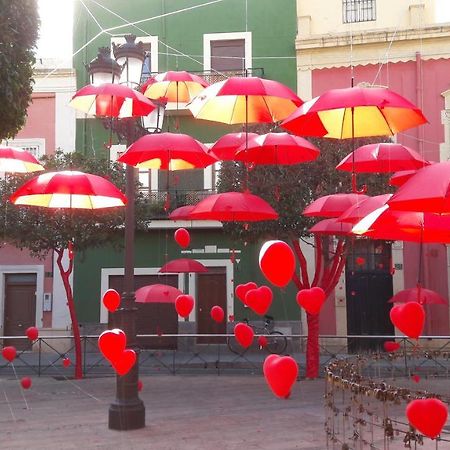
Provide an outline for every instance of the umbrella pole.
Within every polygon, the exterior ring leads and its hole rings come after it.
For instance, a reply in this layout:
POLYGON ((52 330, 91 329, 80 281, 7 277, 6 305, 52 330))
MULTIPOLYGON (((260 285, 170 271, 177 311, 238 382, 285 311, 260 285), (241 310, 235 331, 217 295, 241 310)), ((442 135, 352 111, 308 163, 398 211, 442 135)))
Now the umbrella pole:
MULTIPOLYGON (((249 96, 245 95, 245 154, 247 154, 248 148, 248 97, 249 96)), ((245 192, 248 188, 249 182, 249 172, 248 165, 244 162, 245 168, 245 176, 244 187, 243 191, 245 192)))

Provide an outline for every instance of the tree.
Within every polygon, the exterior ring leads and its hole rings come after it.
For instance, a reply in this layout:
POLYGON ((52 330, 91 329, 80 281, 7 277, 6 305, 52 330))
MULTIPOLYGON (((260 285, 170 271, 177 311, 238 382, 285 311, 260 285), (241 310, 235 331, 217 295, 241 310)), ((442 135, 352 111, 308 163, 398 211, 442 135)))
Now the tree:
MULTIPOLYGON (((327 299, 334 289, 345 265, 346 253, 346 238, 340 237, 334 241, 325 236, 314 235, 315 259, 315 271, 312 281, 308 277, 307 262, 300 245, 300 240, 311 235, 308 231, 315 221, 301 214, 306 206, 319 197, 334 193, 351 191, 351 179, 349 174, 335 170, 335 166, 354 148, 369 143, 368 139, 355 139, 355 142, 320 139, 316 139, 312 141, 321 151, 319 158, 314 162, 290 166, 257 166, 248 170, 241 163, 223 162, 218 184, 219 192, 237 191, 247 188, 253 193, 260 196, 270 203, 279 214, 279 220, 256 223, 246 227, 233 224, 224 225, 225 232, 234 235, 236 239, 249 242, 261 239, 283 239, 290 243, 299 264, 299 271, 294 274, 292 281, 298 290, 307 289, 317 286, 324 289, 327 299)), ((307 363, 306 374, 307 378, 317 378, 319 369, 319 316, 307 313, 308 335, 306 359, 307 363)), ((372 175, 363 177, 370 194, 374 195, 386 192, 387 188, 386 176, 372 175)))
MULTIPOLYGON (((82 378, 80 334, 72 290, 69 279, 73 269, 73 252, 102 246, 107 243, 119 246, 123 243, 119 231, 124 229, 124 210, 119 208, 100 210, 74 210, 19 206, 8 204, 7 200, 16 189, 34 174, 23 176, 9 176, 0 182, 0 193, 3 200, 0 205, 0 217, 4 240, 21 249, 27 249, 34 257, 43 258, 53 250, 57 256, 57 265, 64 284, 73 330, 76 357, 75 378, 82 378), (66 248, 69 254, 69 263, 66 269, 63 264, 63 258, 66 248)), ((86 157, 78 153, 66 153, 58 152, 54 155, 44 157, 43 162, 48 170, 53 171, 68 169, 82 171, 99 175, 107 178, 120 189, 124 190, 125 180, 124 169, 118 164, 99 159, 86 157)), ((144 199, 137 195, 137 221, 140 228, 144 227, 144 199)))
POLYGON ((35 61, 34 50, 38 35, 39 21, 36 0, 24 0, 18 1, 0 0, 0 27, 1 31, 0 48, 0 71, 1 75, 0 90, 0 140, 14 137, 24 124, 28 106, 31 100, 33 67, 35 61))

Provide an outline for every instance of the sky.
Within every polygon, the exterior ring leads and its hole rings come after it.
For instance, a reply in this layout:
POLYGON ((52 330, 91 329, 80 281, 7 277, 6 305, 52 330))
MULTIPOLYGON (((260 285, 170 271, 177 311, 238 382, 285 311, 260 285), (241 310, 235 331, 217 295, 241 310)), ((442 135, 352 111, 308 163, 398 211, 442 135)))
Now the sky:
MULTIPOLYGON (((72 45, 72 26, 73 2, 81 0, 38 0, 41 21, 40 38, 38 42, 37 58, 59 58, 70 59, 73 52, 72 45)), ((437 20, 440 22, 450 22, 450 0, 435 0, 437 8, 436 13, 437 20)), ((84 0, 87 6, 89 6, 89 0, 84 0)))

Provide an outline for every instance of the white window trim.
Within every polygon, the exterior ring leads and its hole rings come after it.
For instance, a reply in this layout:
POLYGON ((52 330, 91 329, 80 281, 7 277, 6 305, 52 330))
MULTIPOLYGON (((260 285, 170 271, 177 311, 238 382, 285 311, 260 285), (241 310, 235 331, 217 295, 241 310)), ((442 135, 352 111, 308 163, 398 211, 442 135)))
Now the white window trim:
POLYGON ((36 274, 36 310, 35 321, 36 327, 41 328, 43 327, 43 306, 44 284, 44 265, 2 265, 0 272, 0 293, 1 297, 0 301, 1 305, 0 310, 0 334, 3 334, 6 290, 6 274, 14 274, 31 273, 36 274))
MULTIPOLYGON (((39 155, 35 155, 38 159, 46 154, 46 138, 15 138, 17 139, 7 140, 9 146, 25 149, 31 147, 39 147, 39 155)), ((2 141, 2 145, 6 145, 5 141, 2 141)))
MULTIPOLYGON (((109 277, 116 275, 124 275, 124 268, 101 268, 101 293, 99 301, 100 315, 100 323, 107 324, 108 322, 108 310, 104 306, 102 300, 104 294, 109 288, 109 277)), ((159 273, 160 267, 153 267, 149 268, 134 268, 134 276, 143 275, 158 275, 159 273)), ((178 289, 183 292, 184 290, 184 274, 178 274, 178 289)), ((184 318, 179 317, 179 321, 184 321, 184 318)))
POLYGON ((245 70, 252 67, 252 32, 232 32, 230 33, 212 33, 203 35, 203 48, 204 66, 204 70, 207 71, 211 70, 211 41, 222 40, 229 40, 244 39, 245 43, 245 70))
MULTIPOLYGON (((151 50, 150 56, 151 64, 151 72, 158 72, 158 57, 159 53, 158 46, 158 36, 137 36, 135 41, 136 43, 141 41, 145 44, 150 42, 151 50)), ((124 37, 111 37, 111 50, 113 42, 115 45, 122 44, 126 42, 124 37)))

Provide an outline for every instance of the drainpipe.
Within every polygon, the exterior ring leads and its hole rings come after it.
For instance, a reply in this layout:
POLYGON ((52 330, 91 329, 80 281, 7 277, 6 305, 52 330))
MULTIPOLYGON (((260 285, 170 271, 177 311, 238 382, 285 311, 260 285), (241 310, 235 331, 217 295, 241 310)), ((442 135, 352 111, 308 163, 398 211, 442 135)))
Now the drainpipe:
MULTIPOLYGON (((416 104, 423 112, 423 79, 422 58, 420 52, 416 52, 416 104)), ((424 158, 424 130, 422 125, 416 128, 417 132, 418 146, 418 151, 420 155, 424 158)))

